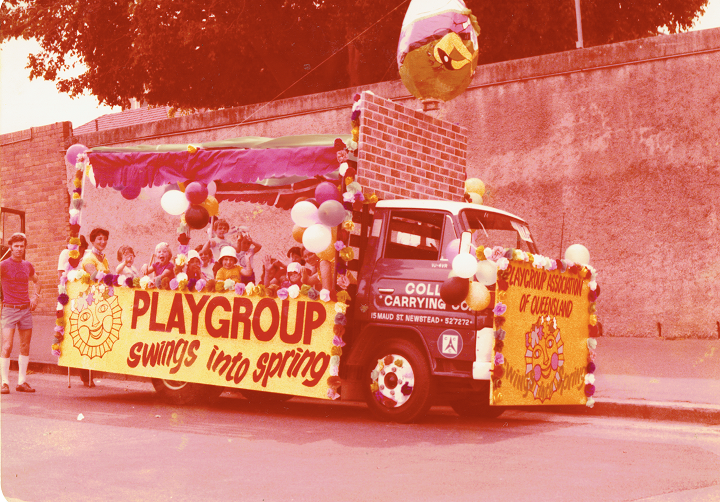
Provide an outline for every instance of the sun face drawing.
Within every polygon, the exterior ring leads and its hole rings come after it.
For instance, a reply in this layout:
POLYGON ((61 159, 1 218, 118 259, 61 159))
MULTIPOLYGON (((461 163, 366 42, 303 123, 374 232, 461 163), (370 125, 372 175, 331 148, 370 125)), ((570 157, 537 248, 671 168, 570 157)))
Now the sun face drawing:
POLYGON ((550 316, 544 317, 540 316, 536 323, 532 325, 531 330, 525 334, 526 350, 525 356, 526 366, 526 377, 534 397, 542 402, 551 398, 558 388, 561 378, 560 369, 564 363, 564 349, 560 331, 555 318, 550 316))
POLYGON ((107 289, 92 286, 86 295, 81 295, 73 301, 70 318, 70 335, 73 341, 73 346, 79 350, 81 355, 86 355, 90 357, 101 357, 112 349, 114 344, 119 338, 119 331, 122 325, 121 317, 122 309, 119 304, 117 296, 112 296, 112 290, 109 295, 107 289))

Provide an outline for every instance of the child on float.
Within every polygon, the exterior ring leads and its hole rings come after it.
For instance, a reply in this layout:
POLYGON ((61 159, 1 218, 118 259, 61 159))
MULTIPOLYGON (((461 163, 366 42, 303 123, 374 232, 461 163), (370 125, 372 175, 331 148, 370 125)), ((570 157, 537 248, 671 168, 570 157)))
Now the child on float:
POLYGON ((296 285, 301 286, 304 284, 303 277, 303 267, 300 263, 296 262, 291 262, 287 267, 287 279, 291 285, 296 285))
POLYGON ((227 235, 230 229, 229 223, 223 219, 217 219, 213 224, 212 231, 213 229, 213 235, 204 246, 202 250, 211 250, 212 252, 214 261, 219 262, 221 250, 227 246, 233 246, 233 244, 226 239, 227 235))
POLYGON ((119 262, 116 268, 116 274, 125 276, 133 279, 140 276, 140 273, 134 265, 135 254, 133 248, 127 245, 122 245, 117 252, 117 258, 119 262))
POLYGON ((303 252, 303 247, 299 246, 293 246, 288 250, 287 255, 291 262, 297 262, 304 266, 305 261, 303 258, 304 253, 303 252))
POLYGON ((237 248, 237 256, 239 265, 249 271, 246 273, 248 282, 255 282, 255 275, 253 269, 253 256, 262 249, 262 245, 251 238, 248 226, 239 226, 238 229, 239 234, 238 236, 236 250, 237 248))
POLYGON ((305 249, 303 258, 305 262, 304 266, 302 266, 302 282, 313 287, 321 286, 320 273, 319 275, 320 260, 317 254, 311 252, 305 249))
POLYGON ((198 245, 195 250, 198 252, 201 263, 201 270, 204 277, 207 280, 213 279, 215 277, 215 273, 214 269, 215 261, 213 258, 213 254, 211 250, 202 245, 198 245))
POLYGON ((212 279, 212 276, 209 277, 205 276, 202 270, 202 262, 199 253, 195 250, 189 250, 187 257, 187 263, 185 268, 185 272, 187 275, 189 280, 192 279, 198 280, 203 279, 212 279))
POLYGON ((162 242, 156 246, 154 255, 152 257, 158 261, 153 261, 151 265, 145 264, 141 267, 141 271, 142 275, 146 275, 153 276, 156 280, 158 277, 161 281, 166 278, 169 280, 175 276, 174 271, 174 265, 172 262, 172 253, 168 243, 162 242))
POLYGON ((263 262, 263 283, 266 287, 275 286, 281 286, 286 279, 286 267, 281 261, 272 259, 269 255, 265 255, 263 262))
POLYGON ((237 282, 243 282, 243 268, 239 266, 236 251, 232 246, 226 246, 222 248, 219 259, 221 266, 216 273, 215 279, 219 282, 231 279, 237 282))

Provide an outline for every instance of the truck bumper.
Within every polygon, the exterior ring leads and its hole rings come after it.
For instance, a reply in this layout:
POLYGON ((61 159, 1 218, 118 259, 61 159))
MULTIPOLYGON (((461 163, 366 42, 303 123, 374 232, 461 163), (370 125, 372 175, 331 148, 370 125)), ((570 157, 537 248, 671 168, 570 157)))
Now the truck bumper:
POLYGON ((484 328, 476 333, 476 359, 473 363, 473 379, 478 380, 490 380, 492 366, 492 362, 494 342, 494 332, 492 328, 484 328))

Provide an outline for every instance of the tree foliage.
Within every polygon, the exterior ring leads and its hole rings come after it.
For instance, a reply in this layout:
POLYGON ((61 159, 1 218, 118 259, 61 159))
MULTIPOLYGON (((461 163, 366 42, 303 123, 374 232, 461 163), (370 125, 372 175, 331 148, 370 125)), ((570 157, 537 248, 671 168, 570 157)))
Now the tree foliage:
MULTIPOLYGON (((0 8, 1 41, 14 38, 37 38, 43 50, 28 57, 30 77, 56 81, 59 90, 74 96, 89 91, 106 105, 127 105, 131 97, 150 104, 192 108, 220 108, 260 102, 399 78, 395 56, 401 25, 410 0, 6 0, 0 8), (76 60, 85 64, 88 70, 76 77, 62 78, 58 75, 76 60)), ((465 0, 480 23, 480 64, 490 63, 574 49, 577 38, 574 0, 465 0)), ((703 11, 708 0, 582 0, 583 31, 586 47, 657 35, 661 27, 672 33, 687 30, 703 11)))

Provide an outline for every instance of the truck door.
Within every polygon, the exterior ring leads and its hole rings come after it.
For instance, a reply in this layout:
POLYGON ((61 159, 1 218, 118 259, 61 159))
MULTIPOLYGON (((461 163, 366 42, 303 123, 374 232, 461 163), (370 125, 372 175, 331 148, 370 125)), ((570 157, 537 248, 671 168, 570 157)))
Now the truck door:
POLYGON ((475 314, 464 305, 457 307, 447 306, 440 296, 440 289, 451 269, 451 265, 444 252, 448 243, 458 237, 450 214, 438 211, 403 209, 392 209, 385 214, 378 259, 375 266, 369 288, 370 322, 411 327, 420 331, 433 359, 473 361, 475 357, 474 331, 475 327, 475 314))

